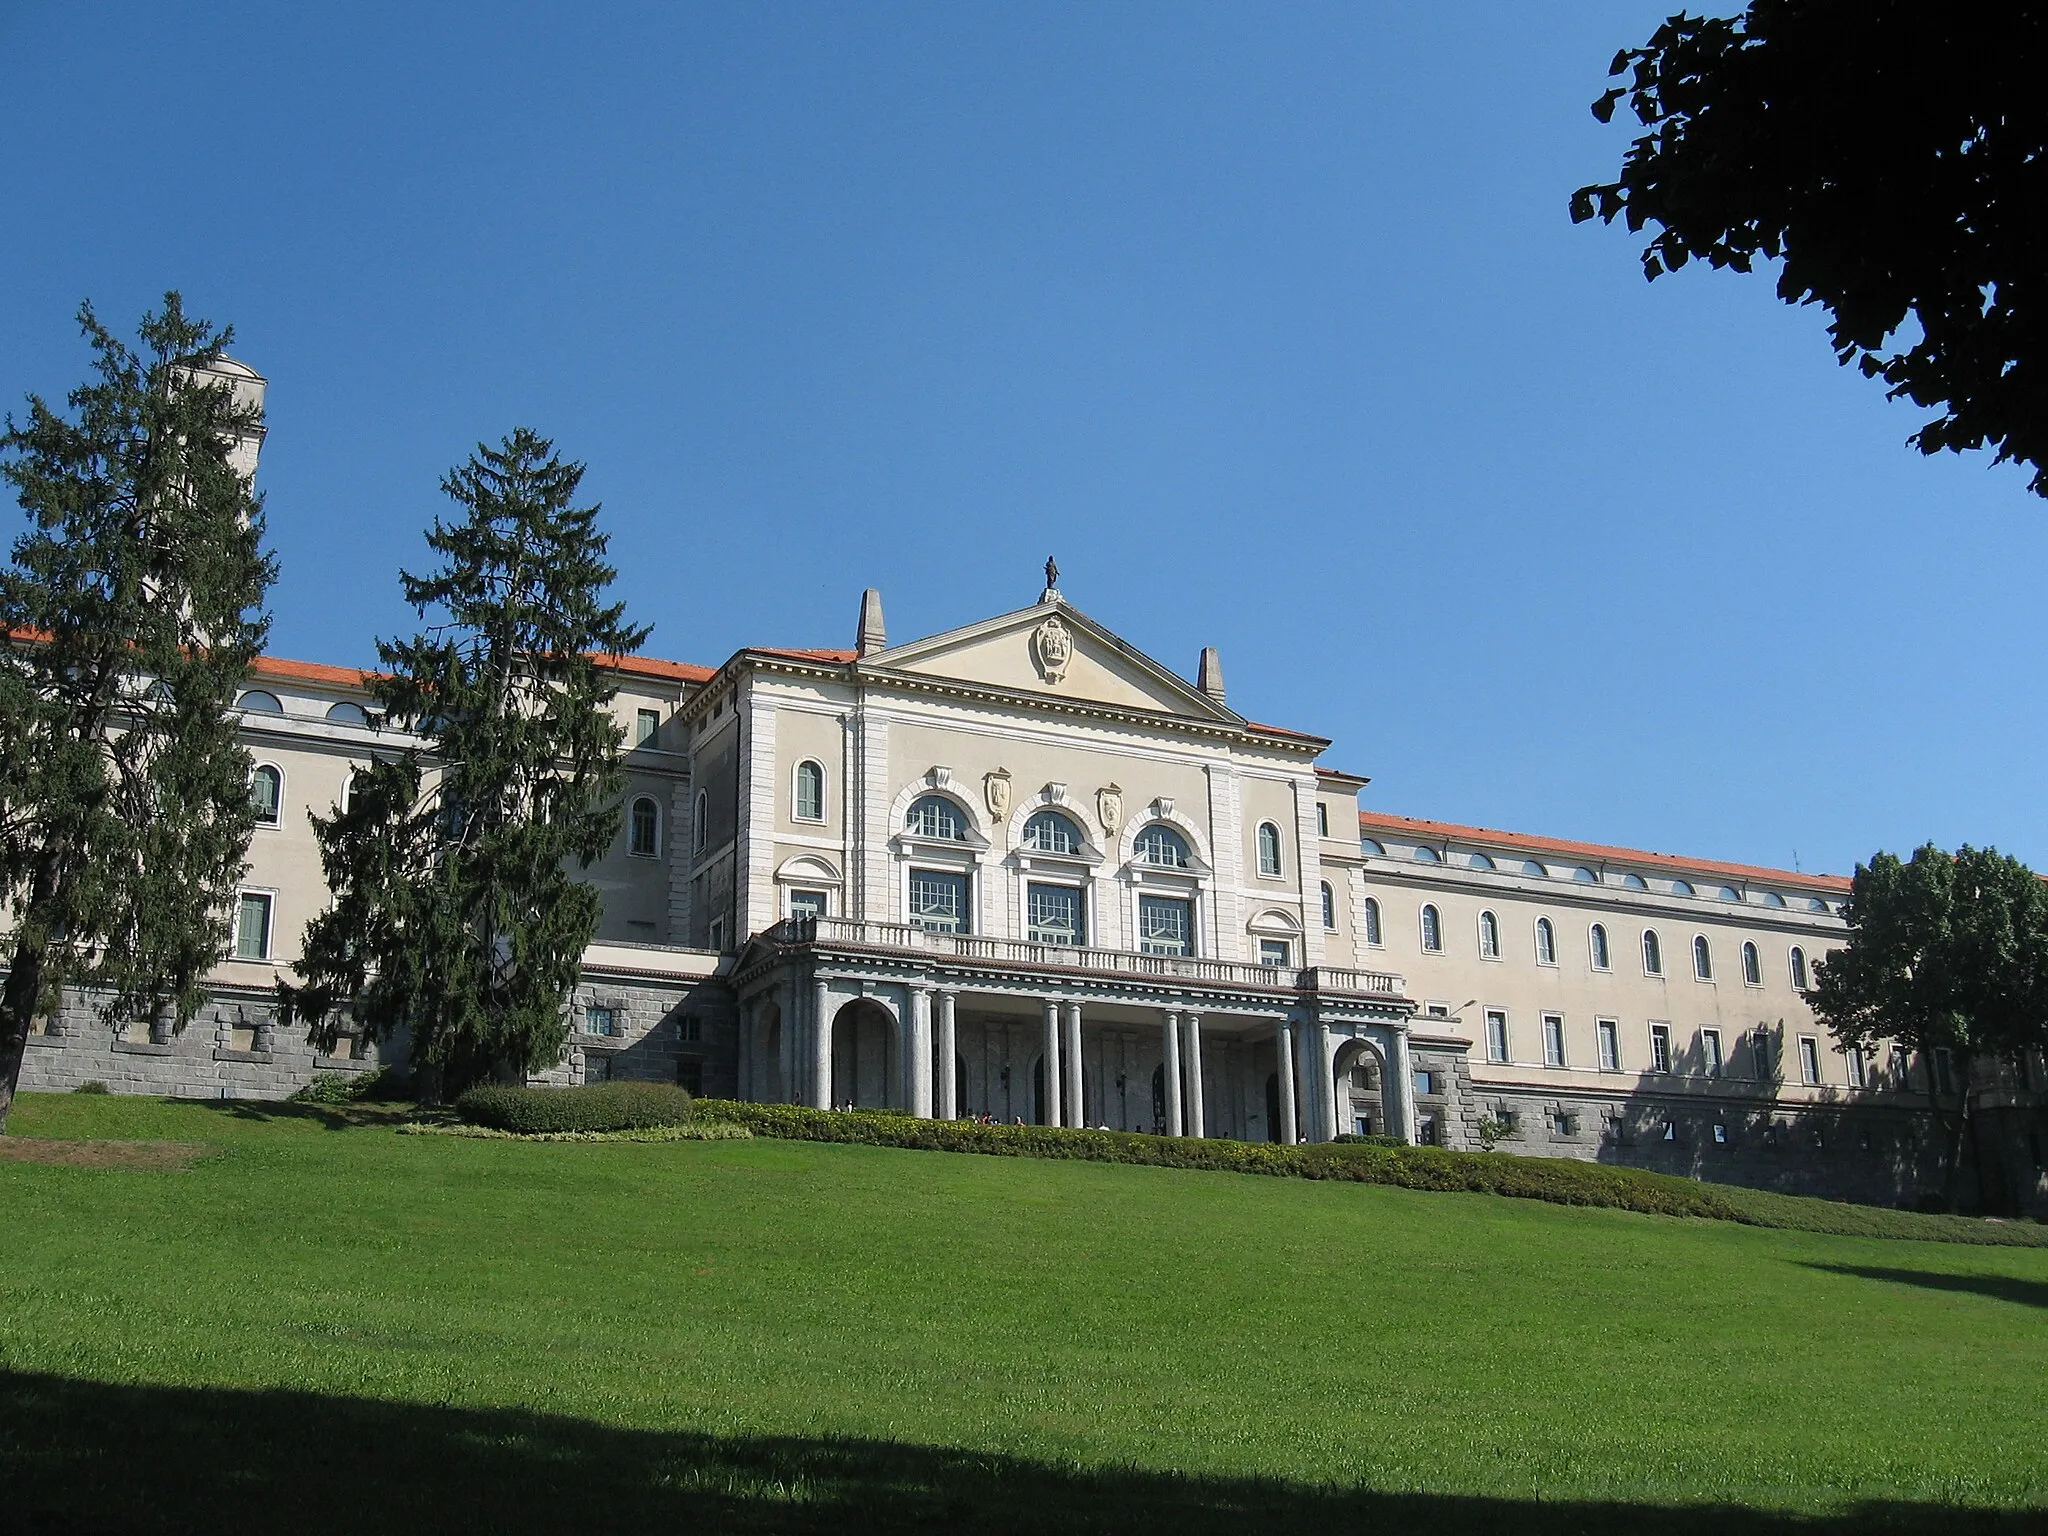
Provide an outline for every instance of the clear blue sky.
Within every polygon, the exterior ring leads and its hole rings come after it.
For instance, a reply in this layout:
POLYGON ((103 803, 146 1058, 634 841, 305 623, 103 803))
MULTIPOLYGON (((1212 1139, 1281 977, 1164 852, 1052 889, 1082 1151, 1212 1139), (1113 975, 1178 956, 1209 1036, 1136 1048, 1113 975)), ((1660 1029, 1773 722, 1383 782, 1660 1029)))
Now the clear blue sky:
POLYGON ((1843 871, 1878 846, 1990 841, 2047 868, 2038 610, 2048 511, 2012 469, 1905 449, 1920 414, 1832 363, 1817 314, 1779 306, 1767 279, 1692 271, 1646 286, 1624 232, 1568 224, 1568 192, 1611 171, 1627 139, 1587 113, 1615 48, 1644 39, 1672 4, 903 5, 87 6, 0 2, 0 130, 11 172, 0 222, 0 401, 66 390, 84 369, 71 314, 82 297, 125 327, 166 287, 239 330, 237 352, 273 383, 262 479, 281 568, 273 649, 299 658, 368 662, 373 637, 406 628, 395 568, 420 562, 439 475, 477 440, 528 423, 589 464, 632 610, 655 623, 653 653, 716 663, 742 644, 849 645, 861 587, 880 586, 898 640, 1028 604, 1053 551, 1072 602, 1189 675, 1202 644, 1220 645, 1234 704, 1252 717, 1335 737, 1327 761, 1375 777, 1365 803, 1386 810, 1713 856, 1843 871))

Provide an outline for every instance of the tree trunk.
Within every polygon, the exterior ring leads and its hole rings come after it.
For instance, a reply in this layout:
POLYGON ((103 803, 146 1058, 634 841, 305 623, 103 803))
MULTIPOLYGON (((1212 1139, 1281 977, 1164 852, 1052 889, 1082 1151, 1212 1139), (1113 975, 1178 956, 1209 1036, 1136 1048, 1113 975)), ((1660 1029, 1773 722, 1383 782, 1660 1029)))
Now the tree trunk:
POLYGON ((0 1133, 5 1135, 41 987, 45 956, 44 947, 23 941, 16 948, 0 998, 0 1133))

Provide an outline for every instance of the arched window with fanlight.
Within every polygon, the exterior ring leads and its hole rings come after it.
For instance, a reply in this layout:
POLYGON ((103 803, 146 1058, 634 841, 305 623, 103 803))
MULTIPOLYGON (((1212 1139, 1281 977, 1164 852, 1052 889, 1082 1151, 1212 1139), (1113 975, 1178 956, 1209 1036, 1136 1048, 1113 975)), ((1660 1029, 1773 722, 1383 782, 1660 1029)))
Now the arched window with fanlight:
POLYGON ((792 819, 800 821, 821 822, 825 820, 825 774, 823 766, 815 760, 804 760, 798 764, 795 771, 792 813, 792 819))
POLYGON ((1482 959, 1495 960, 1500 959, 1499 923, 1493 911, 1482 911, 1479 916, 1479 951, 1482 959))
POLYGON ((1611 968, 1609 938, 1603 923, 1593 923, 1590 928, 1589 935, 1590 958, 1593 969, 1605 972, 1611 968))
POLYGON ((1534 925, 1536 957, 1539 964, 1547 966, 1555 965, 1557 961, 1555 931, 1551 920, 1546 917, 1539 917, 1534 925))
POLYGON ((250 796, 255 821, 261 826, 278 826, 281 820, 283 777, 280 769, 270 764, 259 764, 252 774, 250 796))
POLYGON ((1333 931, 1337 928, 1334 891, 1330 882, 1324 880, 1320 886, 1322 921, 1324 929, 1333 931))
POLYGON ((1046 809, 1036 812, 1027 819, 1022 833, 1021 846, 1032 851, 1057 855, 1074 855, 1080 852, 1082 844, 1079 830, 1071 819, 1057 810, 1046 809))
POLYGON ((1420 921, 1421 948, 1428 953, 1440 953, 1442 949, 1441 917, 1436 905, 1426 904, 1421 908, 1420 921))
POLYGON ((1362 924, 1365 942, 1370 946, 1379 947, 1383 944, 1381 907, 1376 898, 1368 897, 1363 904, 1362 913, 1362 924))
POLYGON ((1258 872, 1261 877, 1278 878, 1282 875, 1281 852, 1281 839, 1278 826, 1271 822, 1261 822, 1257 829, 1257 848, 1258 872))
POLYGON ((1745 983, 1750 986, 1762 986, 1760 956, 1756 943, 1746 942, 1742 945, 1741 956, 1745 983))
POLYGON ((1662 976, 1661 945, 1657 932, 1652 929, 1645 929, 1642 936, 1642 950, 1643 968, 1646 975, 1655 976, 1662 976))
POLYGON ((628 829, 628 852, 634 856, 656 857, 659 850, 659 813, 656 801, 649 796, 639 796, 633 802, 630 811, 628 829))
POLYGON ((920 797, 911 806, 906 816, 905 829, 918 836, 937 841, 966 842, 968 821, 958 805, 943 795, 929 794, 920 797))
POLYGON ((1697 935, 1693 941, 1692 948, 1696 978, 1703 981, 1713 979, 1711 950, 1708 939, 1703 935, 1697 935))
POLYGON ((1140 833, 1134 846, 1137 862, 1156 867, 1178 869, 1191 868, 1191 853, 1188 843, 1177 831, 1161 823, 1152 823, 1140 833))

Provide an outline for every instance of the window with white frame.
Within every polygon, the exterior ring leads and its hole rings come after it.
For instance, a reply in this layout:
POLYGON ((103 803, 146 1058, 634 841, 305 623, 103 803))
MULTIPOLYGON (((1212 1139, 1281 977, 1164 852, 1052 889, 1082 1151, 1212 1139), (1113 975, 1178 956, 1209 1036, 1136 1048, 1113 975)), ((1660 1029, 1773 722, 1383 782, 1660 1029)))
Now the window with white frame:
POLYGON ((1751 986, 1762 986, 1760 957, 1757 946, 1752 942, 1744 941, 1741 952, 1742 964, 1745 984, 1751 986))
POLYGON ((1535 924, 1535 945, 1537 964, 1553 967, 1557 962, 1555 930, 1551 920, 1546 917, 1539 917, 1535 924))
POLYGON ((1480 958, 1488 960, 1498 960, 1500 956, 1499 929, 1498 920, 1492 911, 1482 911, 1479 916, 1479 944, 1480 958))
POLYGON ((281 819, 283 777, 280 769, 270 764, 259 764, 252 774, 250 799, 258 825, 277 826, 281 819))
POLYGON ((1652 1023, 1649 1027, 1651 1070, 1657 1073, 1669 1073, 1671 1069, 1670 1032, 1668 1025, 1652 1023))
POLYGON ((1278 827, 1273 822, 1261 822, 1257 830, 1257 846, 1258 872, 1261 877, 1276 878, 1282 875, 1281 854, 1281 840, 1278 827))
POLYGON ((1546 1014, 1541 1017, 1545 1066, 1551 1067, 1563 1067, 1566 1063, 1564 1024, 1562 1015, 1546 1014))
POLYGON ((1036 812, 1024 824, 1021 843, 1023 847, 1035 851, 1060 855, 1073 855, 1081 849, 1080 833, 1070 818, 1057 811, 1048 809, 1036 812))
POLYGON ((1662 976, 1661 943, 1655 930, 1645 929, 1642 935, 1642 959, 1644 974, 1651 976, 1662 976))
POLYGON ((1287 939, 1261 938, 1258 942, 1260 965, 1269 968, 1284 968, 1290 964, 1291 956, 1291 944, 1287 939))
POLYGON ((651 797, 641 796, 634 800, 631 808, 629 824, 629 853, 635 856, 656 857, 659 850, 659 815, 656 803, 651 797))
POLYGON ((273 898, 269 893, 245 891, 239 894, 234 941, 235 958, 247 960, 269 959, 273 898))
POLYGON ((634 742, 636 746, 644 745, 656 738, 660 723, 660 716, 658 710, 650 709, 639 709, 636 713, 636 721, 634 742))
POLYGON ((1712 980, 1712 961, 1710 943, 1704 935, 1696 935, 1692 944, 1693 961, 1696 978, 1703 981, 1712 980))
POLYGON ((1367 897, 1364 903, 1362 915, 1365 942, 1370 946, 1379 947, 1383 944, 1381 910, 1377 898, 1367 897))
POLYGON ((795 772, 792 815, 792 820, 822 823, 825 819, 825 773, 823 765, 814 760, 804 760, 797 765, 795 772))
POLYGON ((1086 943, 1082 892, 1075 887, 1033 882, 1027 886, 1027 937, 1031 942, 1065 946, 1080 946, 1086 943))
POLYGON ((828 912, 828 891, 821 889, 792 888, 789 893, 789 916, 797 918, 826 916, 828 912))
POLYGON ((912 868, 909 872, 908 897, 908 920, 912 925, 933 931, 965 933, 969 930, 968 877, 966 873, 912 868))
POLYGON ((1860 1046, 1849 1046, 1845 1052, 1848 1083, 1855 1088, 1863 1088, 1867 1086, 1868 1069, 1864 1052, 1860 1046))
POLYGON ((1438 909, 1432 904, 1425 904, 1421 910, 1420 919, 1421 948, 1429 953, 1440 953, 1442 949, 1441 918, 1438 909))
POLYGON ((1325 838, 1329 836, 1329 824, 1328 807, 1325 803, 1318 801, 1315 808, 1318 835, 1325 838))
POLYGON ((1789 965, 1792 985, 1796 990, 1803 991, 1807 990, 1809 977, 1807 959, 1803 948, 1795 946, 1790 950, 1789 965))
POLYGON ((1708 1077, 1718 1077, 1722 1075, 1724 1066, 1723 1044, 1720 1030, 1716 1028, 1704 1028, 1700 1031, 1702 1067, 1708 1077))
POLYGON ((622 1032, 617 1008, 609 1004, 590 1002, 585 1007, 584 1013, 583 1034, 604 1038, 616 1037, 622 1032))
POLYGON ((1607 931, 1602 923, 1593 923, 1589 931, 1589 949, 1592 968, 1601 971, 1611 970, 1609 940, 1607 931))
POLYGON ((1817 1085, 1821 1082, 1820 1063, 1817 1040, 1814 1036, 1801 1035, 1799 1039, 1799 1053, 1801 1065, 1802 1082, 1808 1085, 1817 1085))
POLYGON ((1487 1060, 1492 1063, 1505 1063, 1509 1061, 1508 1017, 1504 1010, 1488 1010, 1485 1015, 1485 1025, 1487 1060))
POLYGON ((966 842, 968 822, 964 813, 956 803, 943 795, 929 794, 918 798, 911 806, 906 816, 906 830, 918 836, 937 841, 966 842))
POLYGON ((1140 950, 1145 953, 1169 955, 1191 955, 1194 951, 1192 902, 1188 899, 1141 894, 1138 903, 1140 950))
POLYGON ((1178 832, 1161 823, 1154 823, 1141 832, 1135 843, 1135 855, 1139 862, 1156 867, 1183 869, 1191 866, 1191 854, 1188 843, 1178 832))
POLYGON ((1600 1069, 1604 1071, 1620 1071, 1621 1065, 1618 1038, 1618 1021, 1603 1019, 1596 1022, 1596 1036, 1598 1044, 1600 1069))
POLYGON ((1330 882, 1325 881, 1320 884, 1322 923, 1325 930, 1334 931, 1337 927, 1334 891, 1330 882))
POLYGON ((1768 1081, 1775 1076, 1775 1061, 1774 1042, 1768 1026, 1760 1026, 1750 1033, 1752 1074, 1757 1081, 1768 1081))

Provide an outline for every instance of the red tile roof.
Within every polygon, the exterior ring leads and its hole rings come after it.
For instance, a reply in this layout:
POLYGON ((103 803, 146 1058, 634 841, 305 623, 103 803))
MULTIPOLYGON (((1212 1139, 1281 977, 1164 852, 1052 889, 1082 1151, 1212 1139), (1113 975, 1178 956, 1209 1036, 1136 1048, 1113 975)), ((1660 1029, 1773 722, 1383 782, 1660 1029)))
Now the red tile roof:
POLYGON ((299 661, 266 655, 256 657, 249 668, 251 676, 355 688, 367 686, 382 674, 362 669, 299 661))
POLYGON ((1359 817, 1362 833, 1390 832, 1431 840, 1454 840, 1510 846, 1536 852, 1548 852, 1601 861, 1648 866, 1680 872, 1718 875, 1812 889, 1847 892, 1852 882, 1844 876, 1805 873, 1540 836, 1361 810, 1359 817))
POLYGON ((855 650, 835 649, 812 649, 756 646, 747 648, 750 652, 793 659, 838 664, 851 663, 857 659, 859 653, 855 650))

